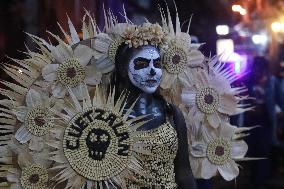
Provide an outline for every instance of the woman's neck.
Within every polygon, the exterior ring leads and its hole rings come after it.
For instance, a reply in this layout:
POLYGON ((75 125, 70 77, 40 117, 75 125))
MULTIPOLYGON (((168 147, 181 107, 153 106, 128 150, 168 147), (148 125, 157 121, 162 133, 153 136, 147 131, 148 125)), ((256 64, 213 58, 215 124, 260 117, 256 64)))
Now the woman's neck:
POLYGON ((165 123, 166 119, 165 111, 163 103, 153 93, 147 93, 138 88, 131 84, 123 85, 128 87, 124 88, 124 89, 128 90, 129 93, 127 101, 128 101, 128 108, 135 102, 136 102, 134 107, 133 108, 133 116, 148 115, 150 115, 144 120, 150 120, 139 129, 146 130, 152 129, 158 127, 164 123, 165 123))
POLYGON ((138 88, 134 86, 132 86, 128 89, 129 91, 129 98, 128 100, 131 104, 135 102, 136 101, 137 101, 136 104, 141 104, 142 106, 142 104, 146 106, 147 107, 151 106, 152 102, 153 104, 154 99, 154 95, 150 93, 147 93, 138 88))

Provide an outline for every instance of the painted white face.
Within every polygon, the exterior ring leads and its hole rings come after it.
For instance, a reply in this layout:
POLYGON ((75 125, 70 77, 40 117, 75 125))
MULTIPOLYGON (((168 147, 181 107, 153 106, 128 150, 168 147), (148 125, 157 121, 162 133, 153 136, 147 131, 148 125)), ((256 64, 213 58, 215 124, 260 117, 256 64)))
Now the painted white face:
POLYGON ((151 46, 144 46, 140 51, 133 56, 129 63, 128 72, 128 74, 129 78, 133 85, 137 87, 143 91, 147 93, 154 93, 159 85, 160 85, 162 75, 161 62, 159 53, 156 48, 155 48, 151 46))

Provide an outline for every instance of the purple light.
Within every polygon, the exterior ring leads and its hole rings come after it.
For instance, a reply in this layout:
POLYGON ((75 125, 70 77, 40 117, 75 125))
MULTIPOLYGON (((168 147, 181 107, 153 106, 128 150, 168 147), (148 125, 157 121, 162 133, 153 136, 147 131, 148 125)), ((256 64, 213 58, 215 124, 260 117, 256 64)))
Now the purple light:
POLYGON ((241 72, 241 63, 242 62, 238 61, 234 63, 234 71, 237 75, 238 74, 241 72))
POLYGON ((232 68, 234 71, 234 73, 239 75, 240 74, 244 73, 246 71, 247 63, 247 55, 245 54, 241 54, 234 52, 230 57, 228 61, 228 62, 232 63, 232 68))

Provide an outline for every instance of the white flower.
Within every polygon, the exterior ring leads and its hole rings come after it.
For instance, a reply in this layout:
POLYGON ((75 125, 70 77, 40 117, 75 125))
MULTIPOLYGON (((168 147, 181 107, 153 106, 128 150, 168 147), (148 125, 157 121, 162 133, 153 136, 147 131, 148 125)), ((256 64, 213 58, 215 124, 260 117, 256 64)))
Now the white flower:
POLYGON ((6 177, 8 181, 8 182, 12 183, 10 188, 17 189, 33 189, 35 188, 40 189, 44 189, 48 188, 49 180, 49 176, 47 167, 48 167, 50 163, 48 163, 47 159, 44 159, 47 154, 42 152, 40 157, 37 157, 29 153, 28 150, 19 145, 15 143, 14 144, 10 144, 10 147, 15 149, 12 150, 17 153, 18 164, 17 168, 9 168, 6 173, 6 177))
POLYGON ((118 48, 121 44, 122 43, 122 39, 118 36, 117 35, 115 40, 112 36, 114 35, 109 35, 105 33, 100 33, 93 39, 92 46, 94 50, 93 55, 95 59, 95 64, 98 70, 102 72, 103 73, 107 73, 112 72, 115 66, 115 60, 116 52, 118 48))
POLYGON ((78 44, 73 51, 70 46, 62 43, 55 47, 51 47, 51 53, 55 59, 55 63, 46 65, 42 71, 42 75, 45 80, 52 83, 51 87, 53 96, 60 98, 64 97, 66 93, 68 87, 70 87, 75 94, 79 97, 81 96, 82 87, 84 82, 89 85, 98 85, 101 81, 102 73, 97 71, 95 65, 87 65, 90 61, 93 55, 93 50, 85 45, 78 44))
POLYGON ((195 48, 191 48, 190 44, 186 45, 182 45, 181 43, 179 44, 175 44, 170 46, 166 50, 162 50, 163 63, 165 68, 164 70, 162 79, 161 84, 161 88, 165 89, 169 89, 173 87, 177 86, 178 83, 182 83, 185 79, 186 77, 186 73, 190 71, 190 67, 197 66, 201 66, 203 62, 204 58, 204 56, 200 51, 195 48))
POLYGON ((196 125, 198 125, 206 119, 212 127, 217 128, 221 123, 222 117, 226 115, 235 115, 251 109, 250 107, 246 108, 238 102, 247 98, 246 96, 240 96, 240 94, 246 90, 244 87, 239 88, 235 88, 231 87, 231 83, 235 80, 235 76, 230 71, 226 70, 219 69, 219 64, 217 69, 216 67, 212 67, 213 74, 209 74, 202 70, 196 74, 196 78, 192 78, 187 74, 186 80, 184 80, 184 88, 182 92, 182 100, 185 105, 190 108, 188 115, 190 118, 194 119, 196 125))
POLYGON ((28 106, 23 106, 15 107, 13 111, 19 121, 23 123, 20 127, 15 134, 15 138, 21 143, 27 143, 29 140, 29 147, 31 150, 40 151, 43 149, 44 145, 43 140, 43 136, 45 136, 53 126, 53 118, 51 114, 48 109, 50 105, 50 99, 45 93, 41 93, 33 89, 30 89, 27 94, 26 99, 26 105, 28 106))
POLYGON ((234 133, 235 129, 227 125, 223 125, 225 126, 219 127, 218 135, 211 133, 211 135, 205 134, 206 137, 204 137, 199 141, 194 141, 190 147, 190 161, 193 173, 196 178, 201 178, 208 179, 214 176, 219 172, 222 177, 226 180, 229 181, 237 177, 239 173, 239 168, 235 161, 243 159, 248 149, 247 144, 242 140, 233 140, 234 133))

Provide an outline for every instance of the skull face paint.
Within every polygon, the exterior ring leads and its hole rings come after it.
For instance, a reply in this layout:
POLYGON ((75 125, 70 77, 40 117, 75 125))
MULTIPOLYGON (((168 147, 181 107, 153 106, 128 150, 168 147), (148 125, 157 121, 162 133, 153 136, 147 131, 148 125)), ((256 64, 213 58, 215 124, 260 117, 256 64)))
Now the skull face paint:
POLYGON ((128 74, 129 78, 133 85, 137 87, 146 93, 154 93, 159 85, 160 85, 162 74, 161 63, 160 56, 158 51, 155 47, 149 46, 143 46, 141 50, 136 53, 131 59, 128 65, 128 74))

